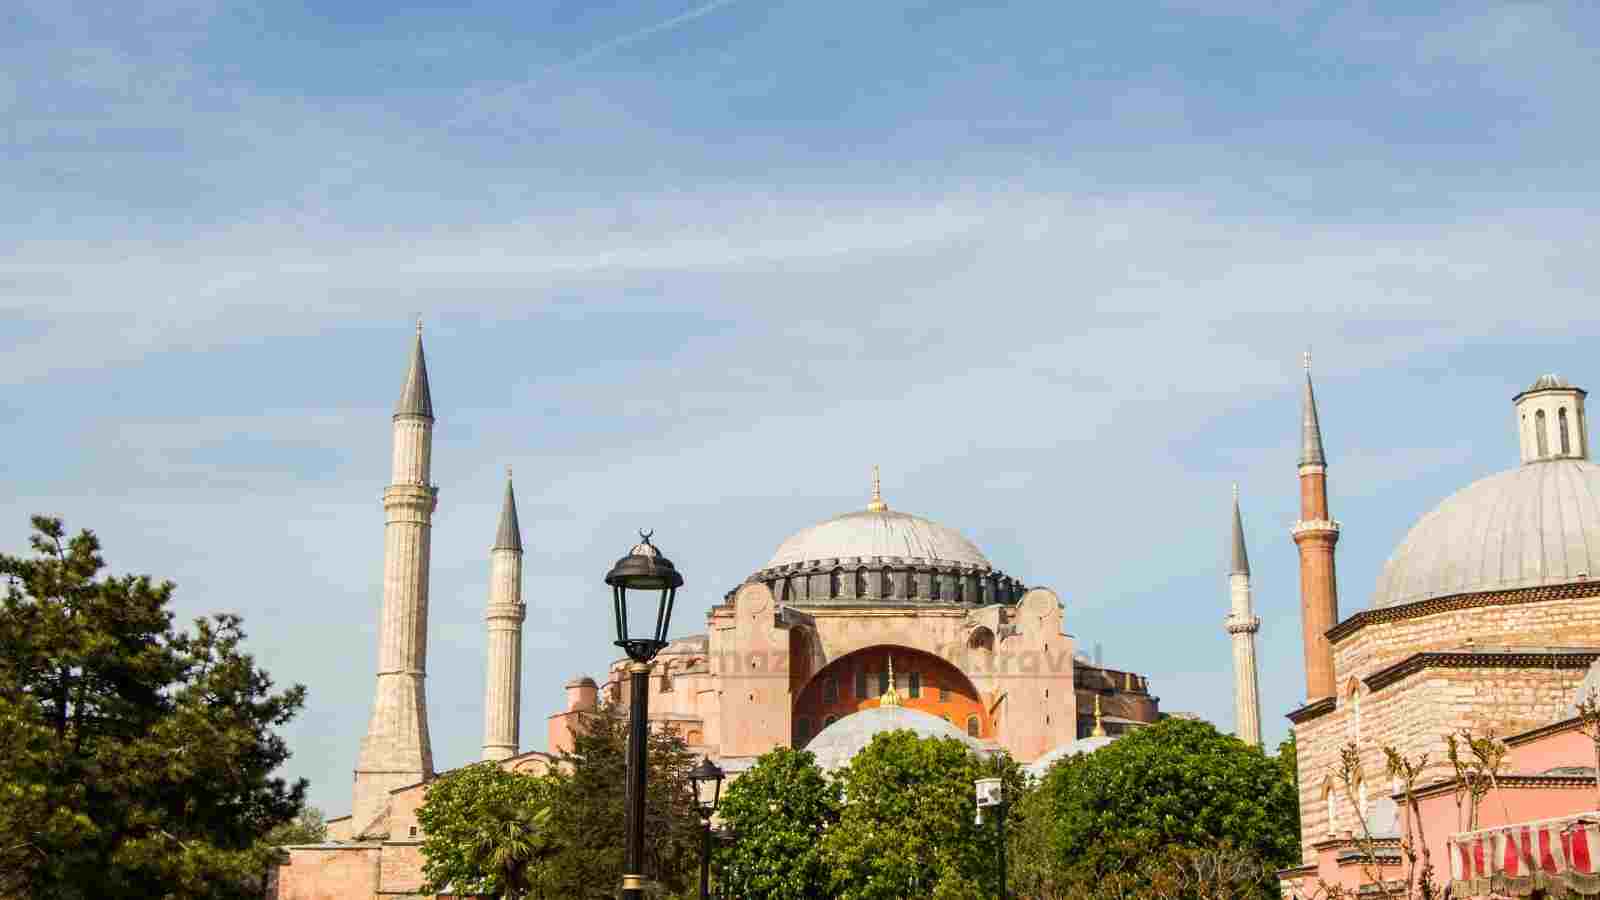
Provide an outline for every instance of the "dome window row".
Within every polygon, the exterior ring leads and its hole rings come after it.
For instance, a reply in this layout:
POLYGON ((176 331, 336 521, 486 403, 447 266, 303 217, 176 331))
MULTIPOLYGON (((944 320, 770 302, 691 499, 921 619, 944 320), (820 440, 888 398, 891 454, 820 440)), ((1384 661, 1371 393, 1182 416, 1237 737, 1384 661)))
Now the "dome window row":
POLYGON ((818 565, 785 567, 785 571, 768 570, 757 574, 749 580, 766 584, 777 599, 786 604, 809 604, 864 601, 968 605, 1015 604, 1027 590, 1024 584, 1001 572, 968 568, 875 560, 868 564, 854 567, 818 565))

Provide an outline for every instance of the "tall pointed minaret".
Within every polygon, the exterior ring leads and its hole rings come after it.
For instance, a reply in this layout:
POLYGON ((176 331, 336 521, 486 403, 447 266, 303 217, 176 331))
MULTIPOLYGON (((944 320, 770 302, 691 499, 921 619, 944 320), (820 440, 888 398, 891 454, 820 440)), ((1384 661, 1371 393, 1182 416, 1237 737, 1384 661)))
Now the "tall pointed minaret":
POLYGON ((1303 633, 1307 701, 1335 696, 1334 671, 1331 647, 1324 634, 1338 622, 1338 606, 1334 551, 1341 528, 1330 516, 1326 486, 1326 462, 1311 375, 1311 354, 1304 354, 1305 380, 1302 405, 1301 448, 1298 468, 1301 505, 1300 519, 1290 530, 1299 550, 1303 633))
POLYGON ((1233 486, 1233 510, 1230 566, 1229 571, 1230 613, 1226 621, 1226 630, 1231 638, 1234 663, 1234 698, 1236 731, 1239 738, 1249 744, 1259 746, 1262 742, 1255 636, 1260 626, 1260 618, 1253 616, 1249 566, 1240 511, 1238 485, 1233 486))
POLYGON ((437 490, 430 481, 433 414, 419 319, 409 370, 392 421, 393 446, 391 484, 384 490, 385 530, 383 594, 379 631, 377 686, 371 717, 356 766, 351 826, 355 837, 386 835, 389 791, 433 776, 425 697, 425 671, 431 531, 431 517, 437 502, 437 490))
POLYGON ((482 755, 483 760, 501 760, 517 755, 520 735, 520 690, 522 650, 522 625, 527 611, 522 599, 522 545, 510 469, 508 466, 506 487, 494 545, 490 553, 490 588, 485 617, 487 629, 487 676, 485 696, 484 741, 482 755))

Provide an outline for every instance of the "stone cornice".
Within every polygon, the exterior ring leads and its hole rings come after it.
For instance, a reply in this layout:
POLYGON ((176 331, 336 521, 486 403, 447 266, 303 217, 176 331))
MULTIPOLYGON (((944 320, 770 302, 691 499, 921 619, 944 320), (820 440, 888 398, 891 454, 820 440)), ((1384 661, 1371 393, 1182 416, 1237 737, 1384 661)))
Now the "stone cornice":
POLYGON ((1517 734, 1507 737, 1503 741, 1509 748, 1532 742, 1541 738, 1578 729, 1582 723, 1580 716, 1564 719, 1517 734))
POLYGON ((1280 878, 1299 878, 1316 874, 1319 866, 1315 863, 1309 863, 1298 866, 1277 870, 1276 875, 1280 878))
POLYGON ((1341 530, 1341 524, 1335 520, 1303 520, 1295 523, 1290 530, 1293 537, 1297 539, 1303 535, 1324 533, 1339 534, 1341 530))
MULTIPOLYGON (((1341 835, 1327 838, 1312 844, 1312 849, 1318 852, 1341 849, 1358 849, 1363 841, 1369 839, 1341 835)), ((1399 837, 1382 836, 1370 838, 1371 845, 1380 848, 1399 847, 1401 842, 1399 837)))
POLYGON ((1330 696, 1311 701, 1299 708, 1288 713, 1286 717, 1294 724, 1301 724, 1319 717, 1333 711, 1336 705, 1335 698, 1330 696))
POLYGON ((1507 652, 1423 652, 1414 654, 1365 677, 1363 681, 1371 691, 1377 691, 1425 668, 1513 668, 1580 669, 1586 668, 1600 657, 1600 650, 1590 650, 1507 652))
MULTIPOLYGON (((1500 774, 1495 777, 1495 781, 1499 788, 1532 789, 1562 789, 1585 788, 1592 790, 1596 784, 1596 778, 1592 776, 1558 775, 1534 775, 1500 774)), ((1451 793, 1456 789, 1458 779, 1452 777, 1429 783, 1414 790, 1414 797, 1419 800, 1451 793)))
POLYGON ((1441 613, 1493 605, 1512 605, 1595 596, 1600 596, 1600 581, 1584 581, 1563 584, 1504 590, 1457 594, 1425 599, 1395 606, 1364 610, 1351 616, 1324 633, 1331 643, 1337 643, 1369 624, 1398 621, 1441 613))
POLYGON ((1230 634, 1247 633, 1254 633, 1258 631, 1261 623, 1260 617, 1253 617, 1245 621, 1230 620, 1225 626, 1225 630, 1230 634))

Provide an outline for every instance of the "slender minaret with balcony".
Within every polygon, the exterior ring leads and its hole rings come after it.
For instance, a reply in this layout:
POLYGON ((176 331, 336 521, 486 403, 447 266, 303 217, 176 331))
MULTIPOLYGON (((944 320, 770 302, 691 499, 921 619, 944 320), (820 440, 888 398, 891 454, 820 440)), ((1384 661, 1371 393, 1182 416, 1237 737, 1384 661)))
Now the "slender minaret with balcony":
POLYGON ((508 466, 505 493, 494 544, 490 552, 490 588, 485 616, 487 631, 487 665, 483 760, 501 760, 518 754, 520 731, 520 694, 523 624, 527 610, 522 600, 522 544, 510 469, 508 466))
POLYGON ((1338 621, 1338 605, 1335 563, 1335 547, 1340 534, 1340 524, 1329 513, 1326 480, 1327 465, 1311 374, 1311 356, 1308 351, 1304 357, 1305 379, 1302 398, 1301 447, 1298 467, 1301 514, 1291 531, 1299 552, 1303 634, 1307 701, 1335 696, 1332 648, 1325 635, 1338 621))
POLYGON ((362 741, 355 773, 351 824, 355 838, 386 836, 389 791, 433 776, 425 696, 425 671, 431 532, 431 518, 437 502, 437 490, 430 481, 433 414, 419 320, 409 368, 392 421, 393 446, 391 484, 384 490, 385 534, 382 607, 380 615, 376 693, 367 732, 362 741))
POLYGON ((1233 511, 1229 576, 1230 610, 1225 626, 1231 640, 1234 664, 1234 701, 1236 733, 1241 740, 1256 747, 1261 745, 1261 722, 1255 636, 1260 626, 1260 619, 1253 615, 1249 566, 1240 511, 1238 485, 1233 486, 1233 511))

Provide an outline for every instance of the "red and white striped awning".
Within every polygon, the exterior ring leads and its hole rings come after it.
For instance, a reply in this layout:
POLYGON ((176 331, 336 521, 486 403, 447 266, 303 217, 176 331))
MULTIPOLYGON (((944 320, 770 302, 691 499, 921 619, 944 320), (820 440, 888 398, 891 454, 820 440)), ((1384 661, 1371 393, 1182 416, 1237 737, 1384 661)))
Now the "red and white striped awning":
POLYGON ((1449 839, 1454 897, 1526 896, 1534 890, 1556 886, 1586 894, 1600 893, 1600 812, 1592 812, 1456 834, 1449 839))

